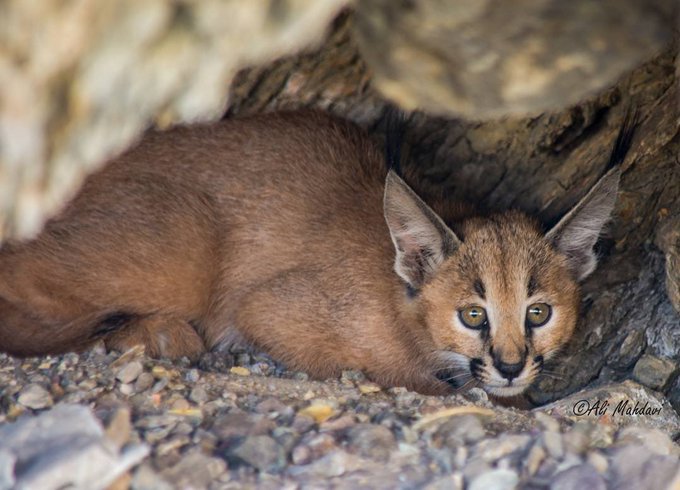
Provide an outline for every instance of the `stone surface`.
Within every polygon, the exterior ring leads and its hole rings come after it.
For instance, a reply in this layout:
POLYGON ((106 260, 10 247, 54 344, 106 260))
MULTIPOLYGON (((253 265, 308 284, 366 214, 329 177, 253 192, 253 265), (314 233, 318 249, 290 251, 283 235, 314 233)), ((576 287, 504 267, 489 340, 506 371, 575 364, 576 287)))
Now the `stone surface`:
POLYGON ((17 401, 22 405, 28 408, 35 409, 40 409, 52 406, 53 402, 51 395, 45 388, 37 384, 32 384, 25 387, 20 393, 17 401))
POLYGON ((680 446, 674 443, 668 434, 657 429, 646 429, 635 426, 629 426, 622 429, 617 435, 617 443, 627 442, 628 443, 635 443, 644 446, 653 453, 665 456, 669 455, 680 456, 680 446))
POLYGON ((122 383, 126 384, 134 382, 143 372, 143 365, 138 361, 133 361, 124 365, 116 374, 116 378, 122 383))
POLYGON ((205 387, 198 385, 190 392, 189 398, 194 402, 200 404, 204 403, 210 399, 205 387))
POLYGON ((664 252, 666 256, 666 288, 671 302, 674 306, 676 311, 680 314, 680 209, 674 209, 676 215, 672 216, 670 214, 671 210, 665 209, 665 212, 661 213, 661 222, 658 228, 655 240, 657 244, 664 252))
POLYGON ((173 466, 161 472, 163 479, 175 488, 206 488, 226 471, 227 465, 224 460, 216 457, 209 457, 199 452, 193 451, 183 456, 181 460, 173 466))
POLYGON ((9 489, 15 487, 16 479, 14 473, 14 467, 16 463, 16 457, 9 450, 2 450, 0 453, 0 489, 9 489))
POLYGON ((96 168, 107 158, 132 143, 151 122, 164 126, 174 122, 218 119, 225 106, 228 84, 240 68, 290 54, 319 41, 333 17, 347 2, 343 0, 322 0, 242 2, 207 1, 180 3, 158 0, 141 3, 131 0, 103 4, 97 0, 86 0, 77 3, 43 2, 34 5, 19 0, 4 4, 0 40, 4 48, 0 56, 0 169, 0 241, 12 236, 25 238, 37 233, 47 213, 54 213, 75 190, 85 174, 96 168))
POLYGON ((640 330, 634 330, 625 338, 619 347, 618 351, 612 355, 611 364, 617 368, 622 369, 627 369, 633 366, 642 354, 647 344, 644 331, 640 330))
POLYGON ((643 355, 637 362, 633 370, 633 378, 640 383, 655 390, 663 390, 672 381, 674 376, 680 371, 680 367, 673 361, 666 359, 662 359, 649 355, 643 355))
POLYGON ((680 461, 677 456, 663 456, 657 455, 644 446, 628 445, 616 450, 612 456, 611 480, 612 487, 627 490, 632 490, 642 488, 674 488, 671 483, 677 484, 680 471, 680 461))
POLYGON ((281 445, 275 440, 268 436, 263 435, 248 437, 231 452, 232 455, 246 463, 264 472, 277 472, 282 470, 286 462, 286 455, 281 445))
POLYGON ((579 490, 583 489, 596 490, 607 490, 606 482, 603 476, 599 474, 595 468, 589 464, 580 464, 567 469, 559 473, 555 476, 554 480, 550 486, 550 490, 579 490))
POLYGON ((564 455, 564 447, 561 436, 559 433, 551 431, 547 431, 543 433, 543 444, 548 453, 555 459, 561 459, 564 455))
POLYGON ((511 470, 497 469, 482 474, 472 480, 468 486, 469 490, 511 490, 515 489, 519 480, 517 473, 511 470))
POLYGON ((148 453, 148 448, 142 445, 130 445, 120 452, 106 438, 100 424, 87 407, 74 405, 57 405, 53 409, 35 417, 26 416, 11 424, 0 425, 0 468, 0 473, 5 480, 14 478, 18 488, 50 489, 71 486, 79 488, 103 488, 142 460, 148 453), (12 464, 13 474, 8 472, 8 461, 12 464))
POLYGON ((632 423, 639 427, 654 429, 659 429, 666 433, 680 435, 680 417, 667 400, 658 394, 632 381, 627 381, 621 384, 610 385, 584 390, 573 394, 560 400, 536 409, 553 416, 557 415, 586 424, 595 424, 591 427, 598 427, 595 423, 604 422, 614 428, 622 427, 632 423))
POLYGON ((390 430, 384 426, 373 424, 359 424, 350 429, 347 436, 348 442, 348 449, 362 456, 380 461, 387 461, 392 451, 396 446, 396 441, 394 436, 390 430))
POLYGON ((675 6, 672 1, 611 0, 594 3, 584 0, 573 0, 567 3, 558 0, 506 2, 499 0, 462 0, 453 5, 445 0, 422 0, 395 4, 389 0, 373 0, 358 3, 357 32, 362 52, 373 71, 377 88, 404 107, 422 109, 432 113, 446 113, 480 119, 511 114, 538 113, 578 102, 591 92, 607 87, 622 73, 661 49, 671 38, 671 25, 675 6))
POLYGON ((496 406, 475 391, 468 396, 428 397, 397 388, 365 393, 363 376, 353 375, 319 382, 307 380, 255 355, 235 358, 235 364, 251 371, 254 364, 268 363, 262 373, 244 377, 224 370, 224 363, 213 357, 201 361, 201 370, 185 363, 148 359, 140 351, 119 355, 94 349, 75 358, 71 355, 17 361, 0 353, 0 483, 8 487, 17 482, 43 490, 76 482, 78 488, 99 488, 88 484, 95 478, 115 488, 149 489, 294 488, 529 488, 536 483, 574 488, 585 481, 594 485, 633 482, 640 488, 661 488, 672 479, 680 448, 672 440, 680 434, 680 423, 661 396, 631 382, 600 388, 577 396, 606 399, 650 400, 663 406, 658 415, 573 416, 570 400, 532 412, 496 406), (24 387, 57 379, 60 390, 53 390, 55 406, 36 417, 20 415, 28 410, 16 402, 24 387), (131 362, 138 360, 155 379, 166 382, 130 396, 120 392, 116 372, 131 362), (312 406, 332 407, 332 416, 319 421, 300 413, 312 406), (190 399, 200 388, 213 395, 200 404, 190 399))

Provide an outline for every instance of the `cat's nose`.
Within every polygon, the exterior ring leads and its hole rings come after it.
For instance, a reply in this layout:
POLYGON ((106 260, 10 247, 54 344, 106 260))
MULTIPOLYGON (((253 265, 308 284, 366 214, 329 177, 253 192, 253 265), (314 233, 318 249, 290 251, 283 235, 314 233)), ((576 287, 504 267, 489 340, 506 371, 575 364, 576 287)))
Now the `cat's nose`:
POLYGON ((523 361, 516 363, 511 364, 500 361, 498 362, 494 362, 494 365, 499 372, 500 372, 502 376, 509 380, 516 378, 524 368, 525 362, 523 361))
POLYGON ((495 367, 502 376, 510 381, 515 378, 520 374, 524 367, 526 363, 526 350, 519 362, 511 363, 505 362, 502 356, 496 353, 492 352, 493 363, 495 367))

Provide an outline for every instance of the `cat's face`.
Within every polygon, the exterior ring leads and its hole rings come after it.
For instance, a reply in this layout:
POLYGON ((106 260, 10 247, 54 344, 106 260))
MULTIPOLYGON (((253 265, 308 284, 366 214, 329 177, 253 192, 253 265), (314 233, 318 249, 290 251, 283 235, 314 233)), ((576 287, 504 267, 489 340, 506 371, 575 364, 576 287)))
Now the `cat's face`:
POLYGON ((620 171, 614 170, 603 177, 579 203, 547 234, 543 233, 536 222, 522 213, 512 211, 485 218, 471 218, 460 225, 460 236, 456 235, 430 207, 415 194, 402 179, 391 171, 387 177, 384 202, 385 216, 396 251, 394 269, 413 293, 411 301, 417 302, 424 322, 434 343, 433 372, 441 380, 447 380, 456 387, 474 379, 487 391, 498 396, 514 396, 525 390, 543 369, 543 363, 557 352, 572 336, 578 316, 579 294, 578 283, 594 270, 596 263, 593 247, 615 203, 620 171))
POLYGON ((461 243, 455 251, 443 261, 434 277, 421 288, 420 299, 425 322, 435 344, 437 358, 442 364, 435 374, 455 386, 462 386, 473 380, 487 391, 498 396, 513 396, 525 390, 543 370, 544 363, 563 347, 572 336, 578 315, 579 288, 568 267, 566 258, 559 254, 530 219, 519 213, 509 212, 485 219, 477 218, 467 221, 462 228, 461 243))

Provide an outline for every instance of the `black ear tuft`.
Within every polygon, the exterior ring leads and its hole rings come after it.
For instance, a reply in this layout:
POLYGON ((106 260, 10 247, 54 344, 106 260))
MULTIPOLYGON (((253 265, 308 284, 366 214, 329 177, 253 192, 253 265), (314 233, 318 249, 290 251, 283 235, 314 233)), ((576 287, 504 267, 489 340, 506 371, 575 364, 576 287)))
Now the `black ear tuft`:
POLYGON ((576 204, 545 236, 552 241, 556 248, 567 257, 569 266, 579 281, 585 279, 595 268, 597 264, 597 258, 593 249, 605 224, 609 219, 616 201, 621 173, 620 165, 624 160, 630 148, 635 129, 637 125, 637 111, 629 108, 627 112, 613 148, 605 173, 581 201, 576 204))
POLYGON ((638 120, 639 116, 637 107, 631 105, 627 108, 622 125, 617 136, 614 146, 612 150, 608 164, 603 173, 606 173, 613 168, 620 166, 623 162, 630 149, 633 137, 637 128, 639 122, 638 120))
POLYGON ((401 162, 401 152, 406 125, 406 117, 403 111, 393 106, 389 106, 386 110, 384 118, 385 122, 385 153, 387 169, 393 171, 398 175, 402 175, 401 162))

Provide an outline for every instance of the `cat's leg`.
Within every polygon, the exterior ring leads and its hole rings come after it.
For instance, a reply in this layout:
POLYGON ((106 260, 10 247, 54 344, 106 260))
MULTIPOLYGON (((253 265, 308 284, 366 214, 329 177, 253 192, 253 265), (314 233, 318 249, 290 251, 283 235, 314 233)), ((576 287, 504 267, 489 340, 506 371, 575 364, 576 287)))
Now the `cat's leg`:
POLYGON ((68 320, 52 321, 46 320, 0 297, 0 351, 19 356, 29 356, 72 351, 82 351, 102 338, 109 349, 126 350, 138 344, 144 345, 146 353, 153 357, 177 358, 185 356, 196 360, 205 350, 204 343, 190 323, 179 318, 162 314, 140 315, 121 313, 104 314, 95 312, 81 315, 68 320))
POLYGON ((77 347, 84 347, 88 345, 87 336, 82 336, 72 328, 72 324, 59 325, 41 318, 37 313, 4 298, 0 297, 0 352, 5 352, 18 356, 29 356, 64 352, 77 347))
POLYGON ((329 288, 319 287, 320 277, 311 270, 287 272, 253 289, 240 303, 234 318, 234 324, 246 339, 288 367, 305 371, 313 377, 319 379, 339 376, 344 369, 355 369, 363 371, 370 379, 385 387, 402 386, 427 394, 442 395, 452 393, 452 388, 436 378, 426 363, 412 347, 405 345, 390 334, 389 320, 375 314, 354 318, 350 316, 355 308, 348 305, 361 299, 332 297, 325 293, 329 288))
POLYGON ((171 315, 156 314, 141 316, 136 316, 129 319, 125 318, 110 317, 107 323, 100 324, 100 331, 107 348, 124 351, 136 345, 143 345, 146 353, 152 357, 176 358, 187 357, 192 360, 196 360, 206 351, 204 343, 194 327, 187 321, 171 315), (116 321, 120 321, 121 325, 116 325, 116 321), (104 332, 108 328, 111 332, 104 332))

